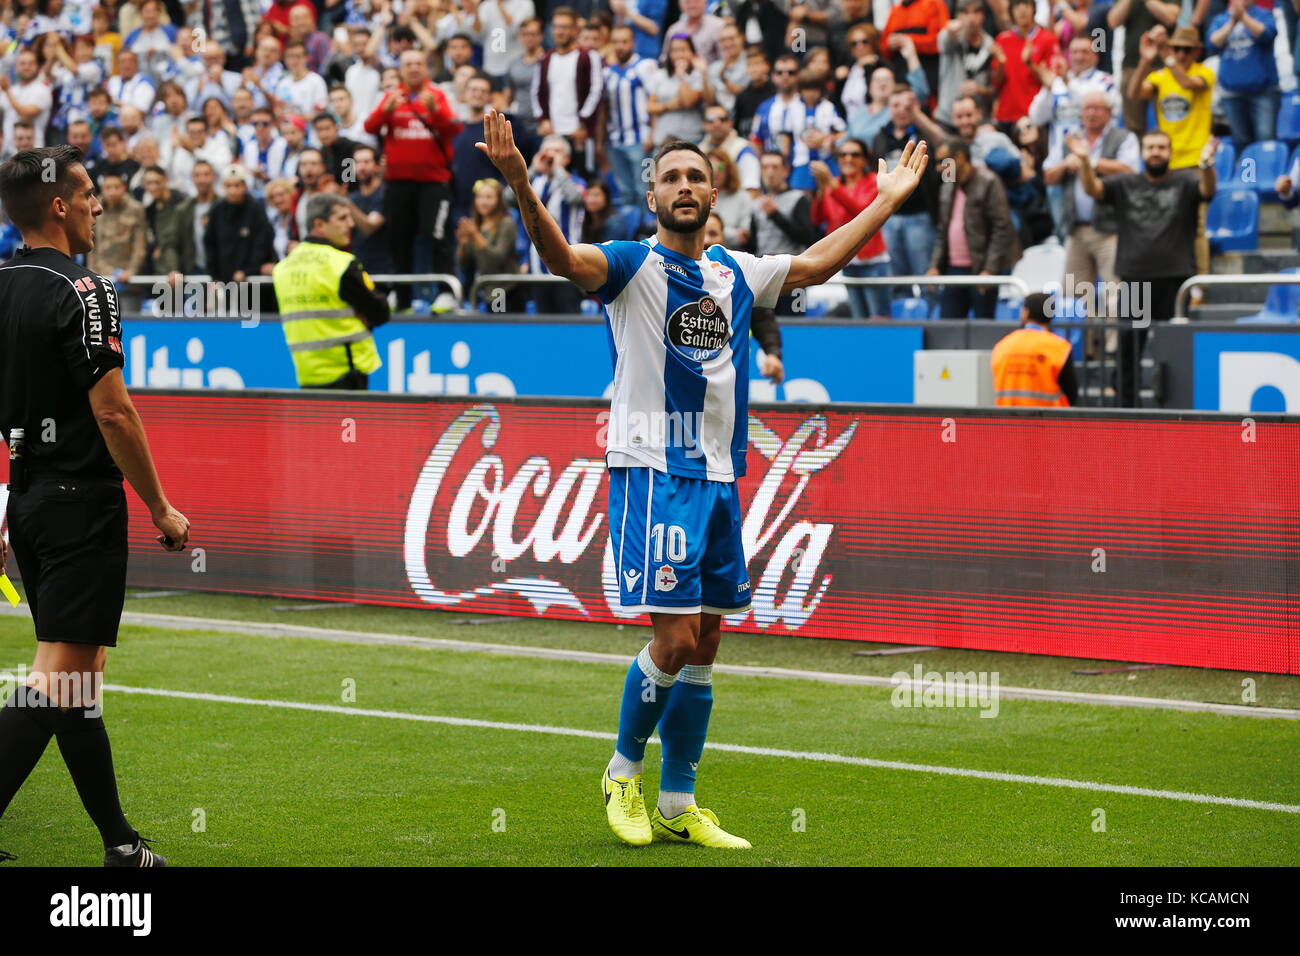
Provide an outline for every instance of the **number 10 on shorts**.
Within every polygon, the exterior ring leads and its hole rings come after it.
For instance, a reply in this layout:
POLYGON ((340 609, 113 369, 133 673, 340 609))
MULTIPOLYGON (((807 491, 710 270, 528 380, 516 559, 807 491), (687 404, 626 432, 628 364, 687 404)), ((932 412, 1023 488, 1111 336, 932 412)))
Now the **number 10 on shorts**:
POLYGON ((665 542, 666 536, 667 552, 667 560, 672 563, 679 564, 685 561, 687 556, 687 541, 685 531, 681 526, 658 523, 651 528, 651 535, 653 554, 652 560, 656 562, 664 560, 665 542))

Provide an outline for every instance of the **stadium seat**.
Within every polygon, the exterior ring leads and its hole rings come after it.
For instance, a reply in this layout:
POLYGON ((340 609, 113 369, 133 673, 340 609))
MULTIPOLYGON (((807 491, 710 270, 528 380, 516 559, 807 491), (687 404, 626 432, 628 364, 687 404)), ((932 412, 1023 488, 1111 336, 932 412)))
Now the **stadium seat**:
POLYGON ((1300 160, 1300 145, 1298 145, 1292 152, 1288 160, 1287 170, 1285 174, 1289 174, 1294 168, 1298 160, 1300 160))
MULTIPOLYGON (((1295 324, 1300 320, 1300 284, 1294 285, 1280 284, 1270 286, 1263 309, 1258 313, 1238 318, 1237 323, 1295 324)), ((1296 274, 1300 269, 1293 267, 1281 271, 1290 274, 1296 274)))
MULTIPOLYGON (((1059 288, 1065 269, 1065 249, 1054 236, 1043 243, 1024 250, 1021 258, 1012 269, 1012 275, 1024 281, 1028 286, 1030 292, 1047 292, 1052 285, 1059 288)), ((1010 291, 1015 287, 1004 287, 1004 294, 1010 291)))
POLYGON ((893 299, 891 303, 891 318, 899 320, 927 320, 931 318, 931 306, 925 299, 916 297, 893 299))
POLYGON ((999 299, 996 304, 995 308, 994 319, 1004 321, 1018 321, 1023 303, 1022 299, 999 299))
POLYGON ((1250 189, 1232 189, 1215 193, 1207 212, 1206 233, 1214 251, 1248 251, 1257 249, 1259 245, 1259 195, 1250 189))
POLYGON ((1284 175, 1289 169, 1289 150, 1285 144, 1276 140, 1254 142, 1243 150, 1236 163, 1236 170, 1231 189, 1253 189, 1265 200, 1277 200, 1274 185, 1278 177, 1284 175))
POLYGON ((1218 187, 1221 190, 1230 188, 1236 172, 1237 151, 1231 141, 1223 140, 1216 157, 1216 172, 1218 187))
POLYGON ((1300 94, 1294 93, 1287 93, 1282 96, 1277 120, 1276 133, 1276 138, 1292 144, 1300 143, 1300 94))

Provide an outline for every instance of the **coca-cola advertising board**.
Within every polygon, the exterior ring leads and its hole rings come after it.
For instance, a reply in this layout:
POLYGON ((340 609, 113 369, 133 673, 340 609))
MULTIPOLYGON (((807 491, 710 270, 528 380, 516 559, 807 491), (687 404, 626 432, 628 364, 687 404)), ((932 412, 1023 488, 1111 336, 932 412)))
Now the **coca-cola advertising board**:
MULTIPOLYGON (((1300 673, 1300 421, 1297 417, 1022 409, 947 409, 831 405, 751 408, 747 475, 740 482, 753 607, 727 620, 728 628, 790 636, 908 643, 1286 673, 1300 673)), ((610 549, 603 445, 609 412, 600 400, 483 400, 366 394, 140 391, 134 393, 170 498, 192 521, 191 551, 180 555, 161 551, 143 505, 131 495, 131 584, 196 589, 603 622, 622 620, 610 549)))

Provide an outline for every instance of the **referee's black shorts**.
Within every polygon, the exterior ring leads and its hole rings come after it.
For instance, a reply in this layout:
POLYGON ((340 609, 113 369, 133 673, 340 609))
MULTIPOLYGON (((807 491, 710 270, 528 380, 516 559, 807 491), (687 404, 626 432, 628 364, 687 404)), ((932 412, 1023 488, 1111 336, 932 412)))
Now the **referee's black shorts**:
POLYGON ((34 477, 25 491, 10 494, 7 507, 9 539, 31 609, 37 640, 115 647, 125 593, 128 515, 124 491, 120 480, 105 478, 34 477))

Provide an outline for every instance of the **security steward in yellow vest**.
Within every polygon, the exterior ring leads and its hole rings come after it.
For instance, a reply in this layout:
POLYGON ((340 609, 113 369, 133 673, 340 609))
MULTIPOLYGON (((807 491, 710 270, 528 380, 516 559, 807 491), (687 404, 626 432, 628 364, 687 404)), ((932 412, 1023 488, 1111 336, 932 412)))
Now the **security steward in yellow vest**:
POLYGON ((1067 340, 1050 331, 1049 295, 1036 293, 1027 296, 1022 307, 1020 328, 998 342, 992 353, 993 384, 996 404, 1006 406, 1067 406, 1077 404, 1078 388, 1071 356, 1072 347, 1067 340))
POLYGON ((391 318, 387 300, 375 292, 374 285, 355 256, 344 250, 350 241, 353 224, 349 203, 341 197, 329 193, 308 199, 309 235, 273 268, 272 276, 284 333, 300 387, 363 390, 368 387, 368 376, 382 365, 371 331, 391 318))

